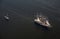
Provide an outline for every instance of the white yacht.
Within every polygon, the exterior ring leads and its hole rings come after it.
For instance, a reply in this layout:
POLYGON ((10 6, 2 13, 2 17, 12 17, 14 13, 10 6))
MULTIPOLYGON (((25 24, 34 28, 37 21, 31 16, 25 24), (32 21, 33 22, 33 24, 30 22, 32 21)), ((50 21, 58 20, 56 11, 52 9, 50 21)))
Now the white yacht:
POLYGON ((34 19, 34 22, 46 27, 51 27, 51 26, 47 18, 41 15, 40 15, 35 18, 37 19, 34 19))

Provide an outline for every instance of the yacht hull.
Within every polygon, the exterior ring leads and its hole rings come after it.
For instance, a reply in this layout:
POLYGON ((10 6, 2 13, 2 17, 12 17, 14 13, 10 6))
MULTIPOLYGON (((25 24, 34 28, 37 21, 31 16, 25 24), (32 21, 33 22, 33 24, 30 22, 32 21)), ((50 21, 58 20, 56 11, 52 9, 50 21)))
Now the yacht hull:
POLYGON ((45 24, 40 21, 36 19, 33 21, 37 24, 41 25, 45 27, 49 27, 50 29, 51 26, 47 20, 48 24, 45 24))

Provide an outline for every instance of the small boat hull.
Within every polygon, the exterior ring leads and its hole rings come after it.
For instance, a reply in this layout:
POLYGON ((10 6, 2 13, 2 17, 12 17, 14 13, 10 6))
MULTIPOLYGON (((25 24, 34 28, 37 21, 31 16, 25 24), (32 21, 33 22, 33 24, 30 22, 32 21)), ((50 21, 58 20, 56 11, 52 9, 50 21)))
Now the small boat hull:
POLYGON ((9 21, 9 17, 5 16, 4 17, 5 20, 9 21))

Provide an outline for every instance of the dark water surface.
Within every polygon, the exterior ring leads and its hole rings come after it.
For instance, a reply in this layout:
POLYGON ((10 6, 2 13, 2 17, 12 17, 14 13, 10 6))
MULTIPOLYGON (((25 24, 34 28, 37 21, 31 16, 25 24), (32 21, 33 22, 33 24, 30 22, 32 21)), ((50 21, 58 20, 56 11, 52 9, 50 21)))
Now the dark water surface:
POLYGON ((60 37, 60 0, 0 0, 0 38, 3 39, 59 39, 60 37), (38 12, 40 15, 40 12, 48 17, 52 26, 54 27, 52 28, 47 30, 44 28, 38 25, 34 24, 33 19, 33 15, 34 15, 38 12), (8 12, 10 19, 9 21, 4 20, 3 16, 7 14, 8 12))

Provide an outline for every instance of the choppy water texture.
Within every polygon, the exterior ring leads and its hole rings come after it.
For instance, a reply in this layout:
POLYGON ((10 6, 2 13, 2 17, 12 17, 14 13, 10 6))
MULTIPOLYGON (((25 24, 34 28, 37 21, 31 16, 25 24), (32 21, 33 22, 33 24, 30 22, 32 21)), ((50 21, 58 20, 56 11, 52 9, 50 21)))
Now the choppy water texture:
POLYGON ((0 0, 0 35, 1 39, 56 39, 60 38, 60 32, 59 34, 60 30, 60 0, 0 0), (52 26, 54 27, 50 29, 45 28, 35 24, 33 21, 34 14, 35 16, 37 12, 40 14, 40 12, 48 17, 52 26), (3 16, 7 14, 8 12, 10 19, 9 21, 4 20, 3 16))

